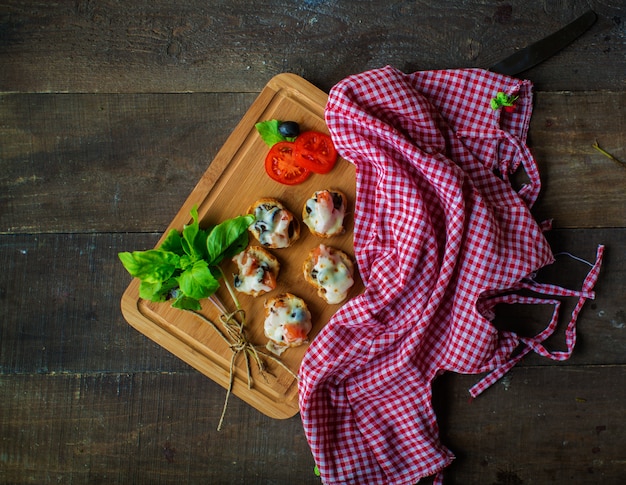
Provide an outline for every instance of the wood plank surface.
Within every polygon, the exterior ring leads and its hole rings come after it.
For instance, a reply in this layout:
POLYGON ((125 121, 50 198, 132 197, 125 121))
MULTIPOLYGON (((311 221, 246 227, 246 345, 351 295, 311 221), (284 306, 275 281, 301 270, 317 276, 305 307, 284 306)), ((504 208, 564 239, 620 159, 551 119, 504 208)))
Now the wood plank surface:
MULTIPOLYGON (((0 397, 2 440, 1 483, 17 484, 68 483, 207 484, 320 484, 298 417, 275 421, 257 412, 249 413, 249 406, 235 398, 231 400, 224 430, 216 432, 223 396, 221 387, 198 374, 185 372, 102 374, 17 374, 0 376, 0 397)), ((626 477, 623 450, 626 414, 621 396, 614 392, 614 383, 623 379, 623 366, 578 366, 566 368, 515 368, 508 378, 469 404, 466 391, 475 381, 475 377, 448 375, 435 382, 434 396, 444 443, 458 456, 445 475, 447 484, 484 483, 491 484, 562 483, 620 485, 626 477)))
MULTIPOLYGON (((458 457, 445 473, 445 484, 625 484, 626 358, 626 169, 593 148, 594 143, 626 162, 626 4, 621 0, 505 0, 359 2, 326 0, 248 2, 241 0, 72 1, 0 0, 0 484, 73 484, 320 484, 298 415, 282 421, 268 418, 235 396, 230 399, 223 431, 216 431, 225 396, 224 389, 128 325, 120 311, 120 299, 130 280, 116 256, 119 251, 152 248, 264 85, 276 74, 292 71, 326 91, 346 75, 389 64, 406 71, 485 66, 554 31, 591 7, 599 15, 594 27, 567 48, 521 76, 535 83, 535 103, 528 143, 537 159, 544 187, 534 212, 538 219, 554 218, 554 229, 547 234, 558 261, 538 274, 539 279, 577 288, 599 243, 607 246, 594 300, 586 302, 578 323, 578 341, 571 360, 559 363, 531 354, 489 390, 470 403, 467 391, 481 376, 443 375, 433 386, 442 440, 458 457)), ((544 327, 549 308, 510 305, 498 308, 495 325, 529 335, 544 327)), ((563 322, 575 302, 565 298, 559 330, 547 343, 551 349, 563 349, 563 322)))
POLYGON ((79 373, 86 369, 96 372, 114 371, 123 373, 140 370, 165 370, 173 372, 189 368, 134 330, 123 318, 120 311, 120 297, 131 280, 117 257, 117 252, 145 246, 154 246, 160 234, 104 234, 59 234, 13 235, 0 237, 0 267, 4 268, 0 275, 0 321, 4 323, 0 329, 0 368, 2 373, 79 373))
MULTIPOLYGON (((0 235, 0 309, 0 373, 80 373, 87 369, 94 372, 182 371, 189 368, 128 325, 120 313, 120 298, 131 280, 116 256, 118 252, 153 247, 160 235, 147 233, 70 234, 0 235)), ((624 297, 626 293, 626 262, 623 252, 626 229, 599 230, 557 230, 548 236, 556 253, 565 252, 592 260, 597 243, 606 245, 606 259, 597 288, 597 298, 587 303, 580 317, 578 345, 571 360, 560 365, 587 364, 621 364, 626 354, 624 297)), ((501 309, 503 325, 528 333, 546 324, 544 309, 531 307, 527 309, 501 309)), ((571 288, 577 288, 586 269, 586 265, 562 255, 543 278, 571 288)), ((530 355, 519 365, 556 365, 546 359, 530 355)), ((564 342, 562 334, 558 332, 553 341, 557 347, 564 342)), ((567 314, 572 303, 568 298, 563 314, 567 314)))
POLYGON ((196 93, 187 95, 177 94, 121 95, 117 94, 11 95, 0 96, 0 157, 7 165, 0 175, 0 231, 7 233, 164 230, 207 168, 217 152, 256 96, 236 93, 216 94, 196 93))
POLYGON ((511 0, 507 2, 491 1, 436 2, 396 0, 389 2, 343 2, 324 0, 298 2, 274 1, 258 5, 245 0, 209 1, 100 2, 65 0, 54 2, 23 2, 19 0, 1 0, 2 27, 0 92, 159 92, 218 91, 258 92, 270 78, 281 72, 294 72, 326 90, 346 75, 389 64, 406 71, 468 67, 486 67, 521 48, 552 33, 591 7, 600 15, 583 42, 577 42, 532 71, 532 77, 543 90, 623 89, 626 64, 623 3, 575 0, 552 2, 511 0))
POLYGON ((446 483, 455 484, 483 483, 496 485, 565 483, 588 484, 603 483, 617 485, 623 483, 626 478, 625 460, 622 445, 626 439, 626 429, 622 424, 626 418, 626 413, 620 393, 615 391, 616 383, 624 382, 624 366, 577 366, 566 368, 514 368, 507 377, 483 395, 468 403, 465 390, 474 383, 474 377, 450 374, 443 377, 441 382, 435 382, 434 397, 441 427, 443 443, 456 452, 457 458, 445 475, 446 483))
POLYGON ((314 483, 319 481, 313 472, 314 464, 298 417, 287 420, 273 420, 257 412, 249 413, 249 406, 236 398, 231 399, 223 432, 216 429, 224 399, 223 388, 198 373, 138 373, 129 374, 102 373, 98 374, 16 375, 0 377, 3 390, 0 401, 6 411, 0 419, 3 432, 0 482, 16 484, 73 483, 97 484, 111 483, 164 484, 187 483, 191 484, 314 483))
MULTIPOLYGON (((192 94, 0 94, 0 157, 7 165, 0 175, 0 233, 115 231, 161 231, 165 229, 229 135, 257 95, 234 93, 196 93, 192 94)), ((556 227, 622 227, 626 218, 626 170, 591 147, 596 142, 622 160, 626 159, 626 94, 622 92, 576 93, 572 92, 550 93, 538 92, 529 135, 529 143, 537 159, 543 182, 542 194, 536 209, 538 218, 554 218, 556 227)))

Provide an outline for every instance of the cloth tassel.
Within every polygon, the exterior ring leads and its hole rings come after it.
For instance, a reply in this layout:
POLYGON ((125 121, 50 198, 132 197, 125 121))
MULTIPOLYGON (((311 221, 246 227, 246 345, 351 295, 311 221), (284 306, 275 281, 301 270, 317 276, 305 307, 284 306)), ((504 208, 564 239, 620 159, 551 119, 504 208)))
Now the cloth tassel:
POLYGON ((498 367, 488 374, 469 390, 470 396, 475 398, 495 383, 516 365, 526 355, 531 351, 555 361, 567 360, 571 355, 575 346, 576 338, 576 323, 579 313, 587 299, 595 299, 595 293, 591 290, 596 284, 603 258, 604 246, 600 245, 597 250, 595 263, 587 275, 580 291, 570 290, 552 285, 534 283, 523 286, 536 292, 546 294, 558 294, 558 296, 571 296, 578 297, 578 301, 572 313, 566 329, 566 335, 567 351, 549 351, 541 344, 553 334, 557 327, 560 305, 560 300, 546 300, 538 298, 515 298, 514 294, 507 303, 541 304, 554 304, 554 309, 551 320, 545 330, 531 338, 519 337, 520 342, 526 346, 516 355, 498 367))

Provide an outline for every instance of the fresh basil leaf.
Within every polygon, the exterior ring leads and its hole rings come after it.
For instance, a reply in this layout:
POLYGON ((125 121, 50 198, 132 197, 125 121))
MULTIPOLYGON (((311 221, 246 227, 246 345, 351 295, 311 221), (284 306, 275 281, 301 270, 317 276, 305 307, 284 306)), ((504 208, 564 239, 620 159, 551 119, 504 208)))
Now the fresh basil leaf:
POLYGON ((172 252, 179 255, 183 255, 182 241, 181 236, 179 231, 175 229, 171 229, 167 236, 160 246, 159 249, 166 251, 172 252))
POLYGON ((261 122, 255 124, 256 128, 264 142, 270 147, 279 142, 291 140, 282 135, 278 130, 278 127, 281 121, 273 119, 261 122))
POLYGON ((181 291, 186 296, 197 299, 205 298, 213 294, 219 287, 219 281, 213 275, 210 270, 206 261, 200 260, 181 274, 178 279, 181 291))
MULTIPOLYGON (((176 272, 173 277, 163 282, 158 284, 159 286, 154 288, 154 298, 158 298, 158 300, 153 299, 152 301, 163 301, 168 300, 173 298, 179 286, 177 274, 176 272)), ((149 283, 141 283, 146 285, 149 283)), ((140 290, 141 293, 141 287, 140 290)))
POLYGON ((249 234, 247 230, 241 233, 233 243, 224 250, 219 260, 216 264, 222 261, 222 260, 231 258, 242 251, 247 247, 249 240, 249 234))
POLYGON ((183 310, 193 310, 197 311, 201 310, 201 305, 197 299, 189 297, 182 295, 177 298, 172 304, 172 307, 177 308, 183 310))
POLYGON ((142 281, 139 290, 141 299, 155 301, 174 300, 172 306, 176 308, 200 310, 199 300, 210 296, 219 289, 222 272, 218 265, 224 258, 231 257, 243 250, 248 244, 248 227, 256 220, 253 215, 242 216, 227 220, 208 229, 200 229, 197 205, 191 209, 192 222, 184 226, 182 232, 172 229, 167 235, 158 249, 119 253, 119 258, 128 272, 142 281))
POLYGON ((195 259, 187 255, 180 256, 179 267, 182 271, 188 270, 187 269, 194 264, 195 260, 195 259))
POLYGON ((197 259, 201 257, 196 248, 196 238, 198 235, 200 230, 198 220, 198 215, 197 206, 195 206, 191 209, 192 223, 184 225, 182 233, 182 239, 181 244, 185 253, 194 258, 197 259))
POLYGON ((170 297, 170 291, 178 286, 178 282, 175 278, 171 278, 164 282, 159 282, 151 283, 144 281, 141 282, 139 290, 139 296, 143 299, 155 302, 162 302, 168 300, 170 297))
POLYGON ((165 301, 165 299, 158 293, 161 287, 161 283, 157 282, 153 283, 142 281, 139 288, 139 297, 143 299, 156 302, 165 301))
POLYGON ((181 245, 184 252, 191 257, 194 261, 205 258, 207 257, 206 246, 206 240, 209 233, 199 227, 197 206, 194 206, 191 210, 192 219, 193 219, 192 223, 183 227, 181 245))
POLYGON ((245 216, 239 216, 225 221, 215 226, 208 236, 207 241, 207 247, 209 264, 214 265, 218 264, 225 258, 231 257, 245 249, 248 243, 248 227, 255 221, 255 217, 250 214, 245 216))
POLYGON ((208 236, 209 232, 205 230, 200 229, 196 237, 194 242, 194 246, 196 253, 202 258, 207 258, 208 256, 206 243, 208 236))
POLYGON ((124 266, 131 276, 138 278, 143 281, 150 283, 162 282, 170 278, 174 273, 179 262, 179 256, 173 253, 156 249, 144 251, 122 252, 117 254, 124 266))

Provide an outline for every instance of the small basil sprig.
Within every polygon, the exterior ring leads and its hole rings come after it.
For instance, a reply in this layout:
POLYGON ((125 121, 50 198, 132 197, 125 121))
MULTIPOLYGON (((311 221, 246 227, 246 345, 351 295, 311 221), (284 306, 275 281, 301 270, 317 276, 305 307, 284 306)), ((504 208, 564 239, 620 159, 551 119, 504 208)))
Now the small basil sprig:
POLYGON ((279 129, 281 121, 274 119, 256 123, 255 127, 263 140, 270 148, 277 143, 286 141, 293 142, 296 137, 289 137, 282 134, 279 129))
POLYGON ((139 278, 141 282, 139 292, 141 298, 152 301, 161 302, 173 299, 172 306, 180 309, 201 310, 200 300, 213 295, 220 286, 219 280, 223 274, 218 266, 224 259, 231 258, 243 250, 248 244, 248 227, 256 220, 253 215, 239 216, 225 221, 208 229, 203 229, 199 227, 197 206, 191 209, 192 223, 184 226, 182 231, 172 229, 158 248, 144 251, 120 252, 118 255, 122 263, 131 276, 139 278))

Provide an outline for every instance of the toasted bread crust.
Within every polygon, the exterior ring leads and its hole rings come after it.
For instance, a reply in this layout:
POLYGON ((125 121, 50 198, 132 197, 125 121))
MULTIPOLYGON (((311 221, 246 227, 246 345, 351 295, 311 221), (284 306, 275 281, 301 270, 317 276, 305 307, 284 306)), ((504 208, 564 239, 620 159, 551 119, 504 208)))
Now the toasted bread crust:
POLYGON ((249 214, 254 214, 256 208, 261 205, 266 204, 284 209, 286 209, 283 203, 279 199, 271 197, 262 197, 249 206, 247 212, 249 214))

